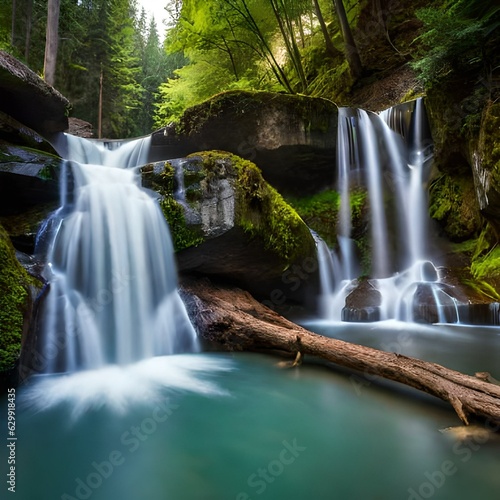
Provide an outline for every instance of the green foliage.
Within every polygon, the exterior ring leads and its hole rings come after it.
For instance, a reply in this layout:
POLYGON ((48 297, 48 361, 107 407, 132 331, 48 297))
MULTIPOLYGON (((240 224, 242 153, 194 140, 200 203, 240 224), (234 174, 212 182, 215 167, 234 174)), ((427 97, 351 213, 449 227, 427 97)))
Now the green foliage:
POLYGON ((418 39, 418 58, 411 64, 428 88, 453 74, 475 70, 485 62, 485 46, 494 40, 498 41, 498 30, 500 9, 484 2, 464 0, 454 0, 446 3, 445 7, 431 7, 419 10, 416 14, 424 24, 424 31, 418 39))
POLYGON ((471 260, 470 271, 475 283, 474 285, 477 290, 492 299, 497 300, 499 295, 494 286, 500 281, 500 248, 498 245, 497 236, 490 224, 486 224, 478 238, 472 241, 473 245, 471 260))
POLYGON ((218 67, 202 61, 187 65, 182 68, 175 71, 175 78, 171 78, 165 83, 160 85, 159 90, 159 100, 156 106, 156 113, 154 119, 155 126, 159 127, 178 119, 186 109, 194 106, 204 101, 217 92, 218 89, 231 87, 231 83, 235 83, 232 76, 219 67, 218 67))
POLYGON ((477 203, 473 179, 469 177, 452 177, 444 175, 433 181, 430 187, 430 201, 429 212, 431 217, 439 222, 444 233, 451 241, 456 242, 467 240, 474 237, 479 231, 481 224, 481 220, 477 203))
POLYGON ((500 278, 500 247, 496 246, 490 250, 487 254, 483 255, 474 260, 471 265, 471 271, 474 277, 478 279, 484 279, 486 278, 491 279, 496 278, 500 278))
POLYGON ((249 161, 228 153, 212 152, 196 153, 203 159, 203 167, 206 172, 207 178, 220 172, 221 162, 228 163, 235 173, 238 204, 236 223, 253 238, 260 238, 264 243, 264 247, 277 255, 287 263, 291 263, 304 256, 309 255, 314 242, 307 227, 294 209, 288 205, 279 193, 263 179, 261 172, 256 165, 249 161))
POLYGON ((184 208, 174 199, 172 195, 165 195, 159 203, 165 218, 169 224, 174 250, 178 251, 201 244, 204 240, 201 232, 189 226, 187 226, 184 214, 184 208))
POLYGON ((21 338, 23 329, 24 317, 28 296, 27 286, 30 281, 26 273, 15 258, 15 253, 9 238, 2 226, 0 226, 0 371, 4 371, 13 367, 19 356, 21 347, 21 338))
MULTIPOLYGON (((331 190, 327 190, 312 196, 287 200, 295 209, 307 225, 316 232, 327 244, 331 248, 337 247, 337 232, 339 220, 338 220, 341 201, 340 195, 335 191, 331 190)), ((350 198, 352 218, 354 223, 358 246, 362 248, 364 244, 363 237, 364 216, 366 211, 367 196, 365 191, 361 190, 352 191, 350 198)))

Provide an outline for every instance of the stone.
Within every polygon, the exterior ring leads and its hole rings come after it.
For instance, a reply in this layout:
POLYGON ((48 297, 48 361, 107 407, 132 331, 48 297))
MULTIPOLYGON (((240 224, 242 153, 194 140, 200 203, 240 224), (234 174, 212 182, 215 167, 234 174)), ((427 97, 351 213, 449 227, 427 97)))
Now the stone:
POLYGON ((31 208, 41 204, 54 203, 59 199, 59 178, 61 159, 44 152, 0 142, 0 216, 19 214, 31 208))
POLYGON ((334 183, 337 119, 337 106, 327 99, 288 95, 266 92, 231 91, 219 94, 199 105, 188 109, 178 121, 152 134, 151 161, 180 157, 202 150, 221 150, 230 152, 257 164, 262 171, 264 178, 284 195, 302 195, 315 193, 334 183))
POLYGON ((143 186, 158 191, 163 197, 160 203, 169 224, 175 246, 179 272, 206 275, 244 288, 263 300, 267 300, 278 306, 294 302, 303 304, 309 300, 314 300, 318 292, 318 268, 315 242, 307 226, 297 214, 269 184, 265 182, 258 168, 252 163, 229 153, 219 152, 204 152, 179 161, 159 163, 142 168, 143 186))
POLYGON ((68 117, 69 101, 25 65, 6 52, 0 50, 0 93, 2 97, 0 104, 0 110, 48 140, 52 134, 64 131, 68 128, 68 117))

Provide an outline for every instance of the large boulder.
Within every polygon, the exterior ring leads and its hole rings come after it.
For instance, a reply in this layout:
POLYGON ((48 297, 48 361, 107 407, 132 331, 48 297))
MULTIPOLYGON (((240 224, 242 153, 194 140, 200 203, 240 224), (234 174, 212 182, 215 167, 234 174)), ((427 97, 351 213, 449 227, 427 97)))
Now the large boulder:
POLYGON ((142 168, 143 185, 159 192, 162 196, 160 203, 170 227, 176 251, 179 271, 207 275, 242 287, 276 307, 299 303, 304 304, 310 298, 313 302, 317 295, 318 271, 315 242, 307 226, 292 208, 286 204, 280 194, 264 180, 258 168, 252 163, 229 153, 221 152, 203 152, 178 161, 162 162, 142 168))
POLYGON ((231 91, 219 94, 201 104, 188 109, 178 121, 152 134, 151 161, 179 157, 203 150, 225 150, 256 163, 262 171, 265 179, 283 194, 300 195, 314 193, 333 183, 337 121, 337 106, 328 99, 263 92, 231 91))
POLYGON ((43 137, 48 138, 53 134, 64 131, 68 128, 68 117, 69 101, 26 66, 6 52, 0 50, 0 91, 1 97, 0 110, 26 126, 32 129, 43 137))

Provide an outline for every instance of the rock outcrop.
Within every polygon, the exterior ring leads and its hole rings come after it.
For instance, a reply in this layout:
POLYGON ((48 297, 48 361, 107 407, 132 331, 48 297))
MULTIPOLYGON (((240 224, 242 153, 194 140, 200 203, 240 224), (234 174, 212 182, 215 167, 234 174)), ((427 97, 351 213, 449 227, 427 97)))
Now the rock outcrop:
POLYGON ((0 50, 0 87, 1 101, 0 110, 47 139, 54 133, 65 131, 68 127, 68 117, 69 101, 26 66, 6 52, 0 50))
POLYGON ((160 204, 169 223, 177 255, 179 271, 206 275, 241 286, 278 307, 295 302, 304 304, 309 297, 315 299, 317 292, 317 266, 315 242, 308 228, 296 213, 270 185, 265 182, 258 168, 250 162, 228 153, 218 152, 204 152, 176 162, 163 162, 142 168, 144 186, 158 191, 163 197, 160 204))
POLYGON ((262 171, 265 179, 283 194, 300 195, 314 193, 333 183, 337 121, 337 106, 327 99, 262 92, 232 91, 219 94, 204 103, 186 110, 180 120, 152 134, 152 161, 183 156, 199 151, 210 150, 224 150, 256 163, 262 171))

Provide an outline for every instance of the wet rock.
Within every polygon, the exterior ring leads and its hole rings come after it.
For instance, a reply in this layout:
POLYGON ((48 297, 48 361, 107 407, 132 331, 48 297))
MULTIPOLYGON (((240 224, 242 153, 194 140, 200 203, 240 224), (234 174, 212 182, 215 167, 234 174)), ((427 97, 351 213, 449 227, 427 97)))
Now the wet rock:
POLYGON ((371 322, 380 320, 380 308, 382 297, 380 293, 369 280, 357 280, 357 283, 352 291, 346 297, 346 304, 342 311, 341 315, 342 321, 357 322, 371 322))
POLYGON ((61 161, 58 157, 42 152, 23 147, 10 145, 6 143, 0 143, 0 215, 9 215, 18 214, 38 205, 57 202, 59 195, 58 181, 61 161))

